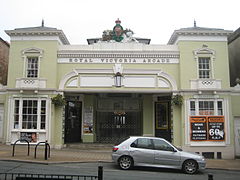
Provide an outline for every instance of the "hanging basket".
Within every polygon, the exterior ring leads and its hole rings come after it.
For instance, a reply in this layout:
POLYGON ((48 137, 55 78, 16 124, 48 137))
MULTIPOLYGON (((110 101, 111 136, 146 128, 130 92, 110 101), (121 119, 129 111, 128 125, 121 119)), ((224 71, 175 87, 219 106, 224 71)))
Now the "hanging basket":
POLYGON ((54 104, 56 106, 62 106, 66 105, 66 102, 64 97, 60 94, 56 95, 55 97, 51 98, 52 102, 52 104, 54 104))
POLYGON ((183 96, 179 94, 173 96, 172 97, 171 101, 173 105, 180 106, 183 104, 183 96))

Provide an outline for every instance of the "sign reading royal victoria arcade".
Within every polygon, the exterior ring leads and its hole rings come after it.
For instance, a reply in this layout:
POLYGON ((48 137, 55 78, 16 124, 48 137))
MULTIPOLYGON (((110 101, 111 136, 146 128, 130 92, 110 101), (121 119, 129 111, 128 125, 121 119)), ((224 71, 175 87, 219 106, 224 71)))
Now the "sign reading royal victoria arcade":
MULTIPOLYGON (((179 63, 179 59, 176 57, 174 58, 58 58, 58 63, 104 63, 121 63, 138 64, 172 64, 179 63)), ((62 56, 61 54, 60 56, 62 56)))

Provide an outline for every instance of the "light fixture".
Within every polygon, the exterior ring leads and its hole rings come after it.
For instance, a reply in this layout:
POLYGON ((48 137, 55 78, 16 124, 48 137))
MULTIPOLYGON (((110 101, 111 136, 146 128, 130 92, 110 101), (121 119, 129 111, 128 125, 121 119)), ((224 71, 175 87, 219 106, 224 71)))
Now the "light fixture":
POLYGON ((122 85, 122 76, 120 72, 118 72, 116 73, 114 79, 115 77, 115 86, 117 87, 121 87, 122 85))

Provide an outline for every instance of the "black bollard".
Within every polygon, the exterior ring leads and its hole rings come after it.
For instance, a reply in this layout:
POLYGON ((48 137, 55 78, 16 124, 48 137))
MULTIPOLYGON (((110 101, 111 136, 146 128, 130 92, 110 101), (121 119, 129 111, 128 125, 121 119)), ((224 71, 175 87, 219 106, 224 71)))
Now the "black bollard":
POLYGON ((213 175, 212 174, 208 174, 208 180, 213 180, 213 175))
POLYGON ((103 167, 102 166, 98 166, 98 180, 103 180, 103 167))

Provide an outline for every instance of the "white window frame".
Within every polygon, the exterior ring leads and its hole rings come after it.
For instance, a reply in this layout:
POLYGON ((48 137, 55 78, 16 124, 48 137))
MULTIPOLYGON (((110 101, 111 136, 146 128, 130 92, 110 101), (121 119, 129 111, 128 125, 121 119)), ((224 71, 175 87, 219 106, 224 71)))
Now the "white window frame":
POLYGON ((39 76, 39 63, 40 65, 39 60, 39 58, 35 56, 29 56, 27 57, 26 68, 26 78, 38 78, 39 76), (30 74, 29 75, 29 71, 33 71, 34 73, 30 74), (37 71, 36 74, 34 71, 37 71), (38 62, 33 62, 36 61, 38 62), (36 66, 38 67, 35 67, 36 66))
POLYGON ((198 79, 214 79, 214 63, 213 63, 215 59, 215 51, 206 47, 204 47, 205 46, 207 45, 204 45, 203 44, 203 48, 198 49, 193 51, 194 57, 197 63, 197 75, 198 79), (199 75, 200 74, 199 71, 200 71, 199 66, 199 59, 202 58, 209 58, 210 63, 209 61, 210 70, 209 68, 210 73, 209 74, 209 78, 200 78, 199 75))
POLYGON ((43 56, 43 50, 38 48, 28 48, 23 50, 22 51, 22 57, 24 61, 23 73, 23 77, 26 78, 39 78, 40 76, 40 64, 41 64, 40 62, 43 56), (38 60, 38 68, 37 77, 28 77, 27 70, 28 72, 28 59, 31 58, 37 58, 38 60))
POLYGON ((210 57, 198 57, 198 78, 201 79, 208 79, 212 78, 212 70, 211 65, 212 67, 210 57), (206 74, 202 75, 200 74, 202 73, 199 73, 203 71, 203 72, 207 72, 208 76, 207 78, 206 74), (201 68, 200 70, 200 65, 203 66, 209 66, 209 68, 201 68), (200 62, 200 61, 204 61, 205 62, 200 62), (203 76, 205 77, 202 77, 203 76))
MULTIPOLYGON (((185 113, 187 118, 185 118, 185 122, 187 126, 186 125, 185 132, 185 144, 187 145, 194 146, 198 146, 202 147, 209 146, 209 147, 214 146, 226 146, 230 144, 230 133, 229 114, 229 110, 228 105, 229 103, 227 99, 219 98, 220 97, 206 98, 197 97, 196 95, 196 97, 186 100, 186 104, 187 104, 185 113), (190 116, 205 116, 203 115, 199 115, 199 111, 198 109, 199 105, 199 101, 214 101, 214 115, 212 116, 224 116, 224 120, 225 136, 225 141, 216 142, 214 141, 197 141, 199 142, 191 141, 190 138, 191 125, 190 122, 190 116), (195 101, 195 109, 196 113, 195 115, 191 114, 190 108, 191 106, 190 105, 191 101, 195 101), (217 102, 220 101, 222 102, 222 115, 218 115, 218 109, 217 102)), ((205 115, 208 116, 210 115, 205 115)))
POLYGON ((13 98, 13 104, 12 123, 11 128, 12 130, 29 131, 37 131, 35 132, 43 131, 47 131, 48 127, 48 99, 46 98, 13 98), (22 119, 23 113, 23 101, 25 100, 33 100, 37 101, 37 128, 35 129, 26 129, 22 127, 23 121, 23 117, 22 119), (41 101, 44 100, 46 102, 45 107, 45 128, 43 129, 41 129, 41 101), (14 127, 15 125, 15 101, 18 100, 19 100, 19 104, 18 121, 18 127, 14 127))
POLYGON ((226 115, 224 113, 224 103, 223 99, 190 99, 189 102, 189 115, 192 116, 210 116, 206 114, 205 115, 203 114, 199 114, 199 102, 202 101, 209 102, 213 102, 214 104, 214 114, 211 115, 213 116, 222 116, 226 115), (191 114, 191 102, 194 101, 195 103, 195 114, 191 114), (220 115, 218 113, 218 102, 222 102, 222 114, 220 115))

